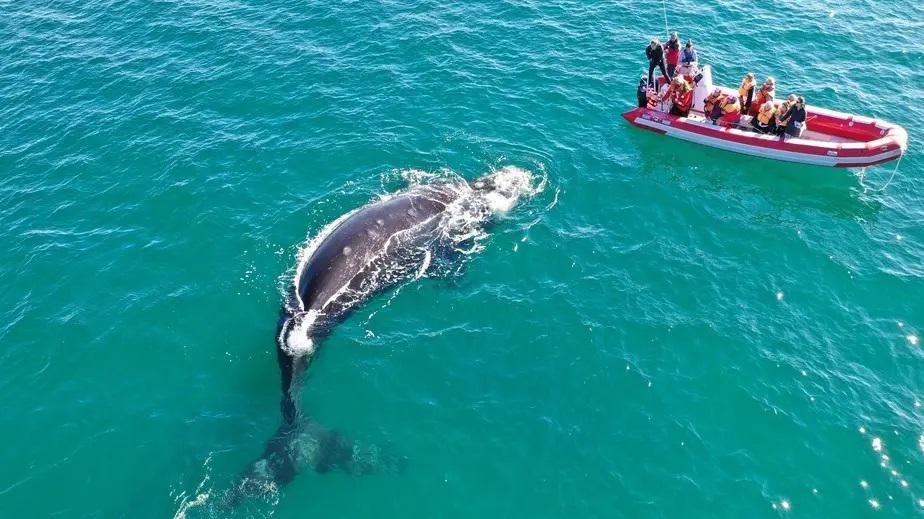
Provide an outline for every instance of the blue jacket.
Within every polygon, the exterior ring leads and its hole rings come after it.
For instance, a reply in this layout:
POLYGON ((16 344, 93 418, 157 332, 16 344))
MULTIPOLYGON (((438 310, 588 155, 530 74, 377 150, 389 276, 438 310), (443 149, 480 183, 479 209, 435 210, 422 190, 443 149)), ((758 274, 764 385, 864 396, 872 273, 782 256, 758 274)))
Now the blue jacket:
POLYGON ((695 49, 690 49, 684 48, 681 52, 680 62, 685 64, 690 62, 697 61, 697 54, 695 49))

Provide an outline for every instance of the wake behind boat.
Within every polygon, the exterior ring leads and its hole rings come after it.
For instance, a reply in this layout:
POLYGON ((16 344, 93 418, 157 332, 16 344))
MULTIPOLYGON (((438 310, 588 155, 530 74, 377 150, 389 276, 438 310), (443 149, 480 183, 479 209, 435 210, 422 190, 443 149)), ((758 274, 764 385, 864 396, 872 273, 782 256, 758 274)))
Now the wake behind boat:
MULTIPOLYGON (((639 107, 621 114, 625 119, 635 126, 661 134, 729 151, 760 157, 814 165, 840 167, 865 167, 899 159, 907 148, 907 131, 900 126, 881 120, 805 105, 805 127, 800 135, 783 139, 771 133, 762 132, 752 126, 752 116, 743 114, 733 122, 713 121, 705 107, 708 97, 718 91, 724 96, 738 97, 738 91, 723 86, 713 87, 711 66, 707 66, 685 77, 692 86, 692 103, 686 116, 671 114, 671 100, 650 102, 639 95, 639 107)), ((780 100, 774 100, 773 106, 779 108, 780 100)), ((648 86, 644 79, 640 88, 648 86)))

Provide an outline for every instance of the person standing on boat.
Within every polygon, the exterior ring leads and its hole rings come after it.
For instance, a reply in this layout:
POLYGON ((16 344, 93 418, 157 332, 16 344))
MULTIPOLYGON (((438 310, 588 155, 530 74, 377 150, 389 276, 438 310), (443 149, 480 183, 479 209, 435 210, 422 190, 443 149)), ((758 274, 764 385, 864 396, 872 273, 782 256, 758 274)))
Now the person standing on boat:
POLYGON ((749 113, 752 105, 754 90, 756 84, 756 80, 755 76, 752 72, 748 72, 743 78, 738 90, 739 96, 742 106, 742 113, 746 114, 749 113))
POLYGON ((685 45, 685 47, 680 54, 680 67, 682 75, 692 75, 697 65, 698 57, 693 45, 693 40, 688 40, 685 45))
POLYGON ((673 31, 670 35, 670 39, 663 45, 666 53, 667 73, 668 78, 673 79, 680 60, 681 46, 678 33, 673 31))
POLYGON ((784 118, 786 126, 785 132, 781 136, 781 140, 785 140, 786 136, 795 137, 801 137, 805 131, 806 127, 806 118, 805 101, 803 97, 799 96, 784 118))
POLYGON ((656 89, 653 72, 656 67, 660 67, 662 73, 665 77, 669 77, 665 68, 664 55, 664 51, 657 38, 653 38, 650 43, 646 48, 646 55, 649 61, 648 83, 656 89))
POLYGON ((748 113, 753 116, 757 115, 759 108, 767 101, 773 101, 775 97, 775 80, 771 75, 765 82, 757 93, 748 113))

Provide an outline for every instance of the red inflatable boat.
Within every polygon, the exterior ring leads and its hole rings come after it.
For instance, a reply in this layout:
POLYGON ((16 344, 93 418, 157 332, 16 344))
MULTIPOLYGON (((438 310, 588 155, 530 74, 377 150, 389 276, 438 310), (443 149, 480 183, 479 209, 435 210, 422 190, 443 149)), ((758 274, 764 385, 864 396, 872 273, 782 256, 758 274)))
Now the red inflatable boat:
MULTIPOLYGON (((702 113, 703 100, 712 89, 711 71, 707 65, 702 71, 703 76, 695 88, 693 109, 688 117, 677 117, 665 112, 669 107, 662 106, 654 108, 641 107, 622 113, 623 117, 635 126, 661 134, 725 150, 772 159, 824 166, 845 167, 866 167, 898 159, 907 148, 907 133, 902 127, 884 121, 807 106, 807 129, 801 137, 794 137, 781 141, 779 137, 750 130, 749 118, 743 116, 740 124, 730 127, 712 124, 702 113)), ((737 91, 722 87, 727 94, 736 95, 737 91)))

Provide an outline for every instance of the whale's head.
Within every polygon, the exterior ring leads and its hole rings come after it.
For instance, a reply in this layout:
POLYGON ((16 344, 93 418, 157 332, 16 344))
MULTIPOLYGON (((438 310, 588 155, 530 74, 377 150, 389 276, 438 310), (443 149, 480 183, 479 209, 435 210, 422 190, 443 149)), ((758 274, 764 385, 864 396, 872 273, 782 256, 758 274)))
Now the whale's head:
POLYGON ((540 188, 533 185, 533 176, 529 171, 513 166, 507 166, 499 170, 470 181, 470 185, 475 192, 483 197, 488 206, 493 213, 505 213, 514 208, 522 197, 534 195, 540 188))

